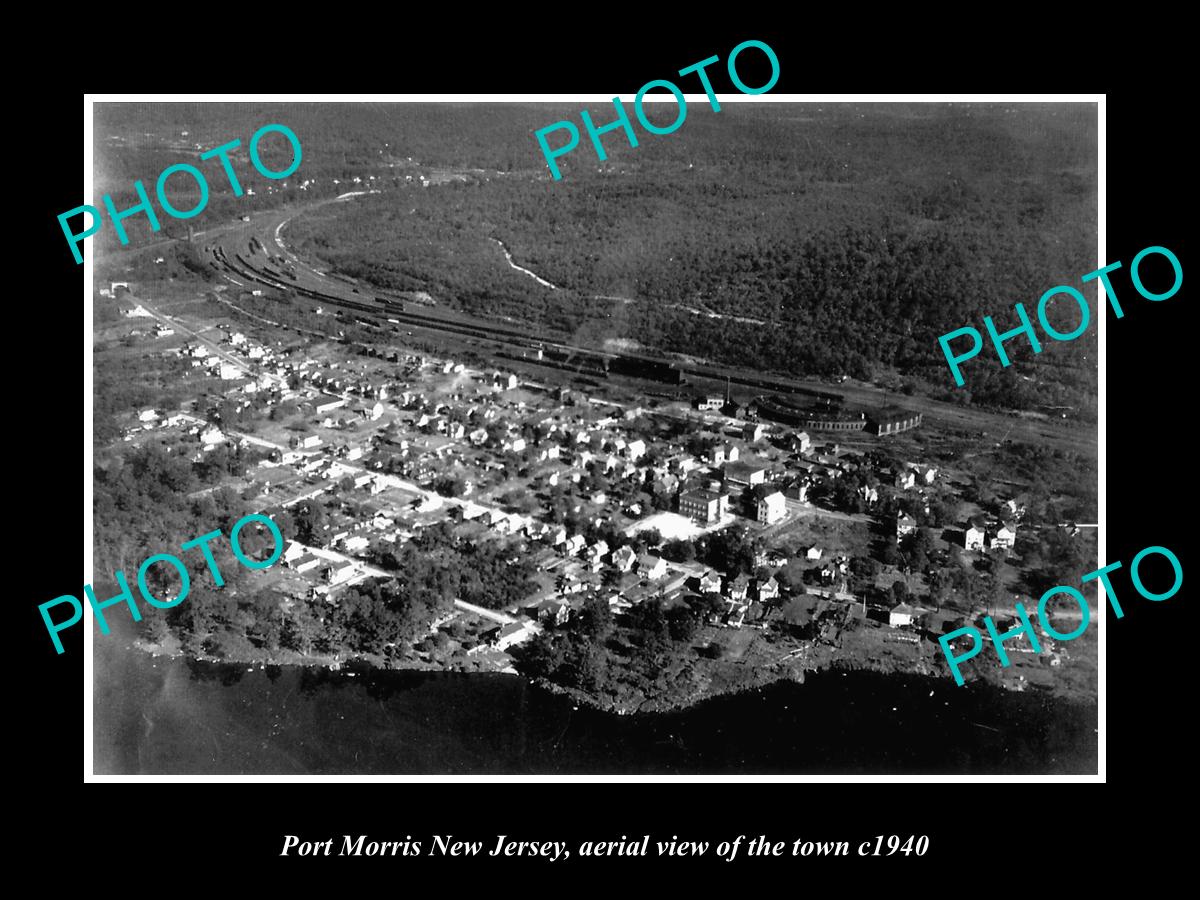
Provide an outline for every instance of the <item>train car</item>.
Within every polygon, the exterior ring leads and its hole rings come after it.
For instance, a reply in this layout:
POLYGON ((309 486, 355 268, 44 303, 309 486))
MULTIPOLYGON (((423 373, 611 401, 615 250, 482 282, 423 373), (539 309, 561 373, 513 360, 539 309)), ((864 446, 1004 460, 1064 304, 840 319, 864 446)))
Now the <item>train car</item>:
POLYGON ((679 368, 669 363, 618 354, 608 362, 607 370, 612 373, 652 380, 674 385, 683 384, 683 374, 679 368))

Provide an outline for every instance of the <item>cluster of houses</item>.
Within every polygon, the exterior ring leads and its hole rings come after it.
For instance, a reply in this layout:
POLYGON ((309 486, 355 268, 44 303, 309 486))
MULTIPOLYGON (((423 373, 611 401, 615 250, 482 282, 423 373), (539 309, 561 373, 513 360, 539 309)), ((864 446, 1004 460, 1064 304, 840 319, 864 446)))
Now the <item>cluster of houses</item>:
POLYGON ((1016 536, 1016 524, 997 522, 986 523, 982 521, 969 522, 963 532, 963 548, 970 551, 999 550, 1011 551, 1014 547, 1016 536))
MULTIPOLYGON (((177 352, 230 384, 224 393, 231 400, 255 393, 270 407, 287 401, 298 404, 308 427, 291 433, 285 449, 262 463, 254 476, 271 503, 284 506, 337 489, 337 502, 325 504, 326 521, 312 548, 290 543, 283 555, 284 567, 313 584, 313 593, 326 595, 366 571, 355 559, 383 546, 403 543, 433 524, 447 522, 462 540, 506 540, 536 567, 542 589, 526 603, 524 620, 494 631, 490 645, 500 649, 531 634, 526 622, 562 624, 589 594, 604 596, 617 609, 654 597, 677 603, 689 592, 720 597, 719 623, 741 628, 756 607, 774 606, 781 589, 775 578, 732 577, 675 564, 628 544, 588 539, 556 522, 544 498, 568 496, 577 520, 603 527, 643 516, 642 504, 622 502, 623 485, 650 493, 658 509, 673 509, 704 527, 725 523, 738 511, 765 528, 787 519, 789 500, 805 502, 812 487, 871 465, 865 455, 830 442, 816 446, 808 433, 751 421, 736 432, 715 431, 687 449, 644 426, 643 411, 591 399, 577 391, 523 385, 514 373, 473 371, 459 363, 392 351, 371 362, 314 360, 307 350, 268 347, 229 329, 220 356, 198 340, 184 343, 177 352), (523 508, 475 499, 514 485, 530 501, 523 508), (445 498, 411 490, 450 477, 461 485, 445 498)), ((870 471, 876 478, 858 490, 867 506, 880 502, 880 486, 906 492, 928 511, 929 493, 939 474, 934 466, 906 463, 870 471)), ((186 427, 204 452, 228 440, 221 428, 182 414, 165 415, 153 409, 140 411, 135 428, 186 427)), ((850 559, 811 547, 802 550, 805 561, 820 563, 819 578, 829 598, 844 599, 850 559)), ((965 549, 1013 548, 1015 525, 971 523, 963 536, 965 549)), ((901 603, 891 611, 888 623, 898 628, 915 623, 926 611, 901 603)), ((787 555, 774 549, 755 565, 785 566, 787 555)), ((899 539, 918 528, 911 515, 895 520, 899 539)), ((725 409, 725 398, 714 394, 697 403, 700 409, 725 409)))

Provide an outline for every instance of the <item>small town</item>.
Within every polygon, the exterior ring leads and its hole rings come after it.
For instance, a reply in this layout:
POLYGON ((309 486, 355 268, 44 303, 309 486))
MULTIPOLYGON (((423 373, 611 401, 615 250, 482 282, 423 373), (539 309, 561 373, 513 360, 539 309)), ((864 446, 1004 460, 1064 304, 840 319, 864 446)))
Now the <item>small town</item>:
MULTIPOLYGON (((820 405, 801 411, 777 397, 736 398, 729 392, 642 392, 534 371, 520 372, 399 347, 390 350, 327 339, 241 312, 220 287, 213 295, 231 315, 198 314, 134 295, 124 282, 101 290, 99 301, 121 311, 97 330, 98 367, 133 358, 173 373, 172 399, 119 414, 108 456, 160 452, 200 467, 210 476, 189 501, 232 491, 246 511, 271 515, 288 539, 281 561, 249 586, 278 628, 236 627, 237 617, 185 623, 183 631, 149 624, 148 647, 243 662, 292 662, 340 667, 355 659, 383 667, 519 673, 617 712, 668 708, 833 666, 947 676, 937 637, 991 615, 1001 629, 1014 625, 1014 593, 1004 591, 1023 533, 1052 530, 1074 541, 1081 531, 1071 523, 1029 523, 1022 492, 994 490, 959 462, 922 445, 922 415, 899 407, 852 413, 820 405), (417 549, 428 567, 471 570, 390 637, 347 613, 376 585, 413 568, 417 549), (620 626, 631 655, 580 653, 578 640, 611 638, 620 626)), ((1006 669, 978 658, 968 675, 1014 689, 1089 690, 1094 664, 1084 641, 1034 654, 1023 638, 1008 645, 1015 662, 1006 669)))

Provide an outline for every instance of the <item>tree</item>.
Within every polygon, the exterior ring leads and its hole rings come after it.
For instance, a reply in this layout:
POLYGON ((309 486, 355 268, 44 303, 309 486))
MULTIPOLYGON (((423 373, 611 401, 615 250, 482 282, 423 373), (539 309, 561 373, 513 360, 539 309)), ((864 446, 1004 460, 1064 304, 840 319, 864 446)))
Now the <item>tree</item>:
POLYGON ((667 619, 661 604, 658 600, 647 599, 631 608, 628 614, 629 625, 643 651, 643 659, 656 667, 662 655, 669 649, 671 636, 667 619))
POLYGON ((434 480, 433 484, 433 488, 438 494, 448 497, 461 497, 465 491, 465 481, 460 477, 452 475, 443 475, 434 480))
POLYGON ((313 544, 322 542, 321 536, 327 521, 327 514, 323 506, 314 500, 310 499, 304 501, 296 506, 294 515, 296 534, 296 539, 302 544, 313 544))
POLYGON ((928 554, 933 550, 933 541, 929 530, 925 528, 919 528, 905 536, 900 542, 900 552, 905 565, 912 571, 923 571, 928 564, 928 554))
POLYGON ((151 614, 143 617, 142 628, 142 634, 150 644, 161 645, 170 634, 166 619, 163 615, 151 614))
POLYGON ((692 541, 684 539, 666 541, 662 548, 662 555, 665 559, 676 562, 690 562, 696 558, 696 547, 692 541))
POLYGON ((606 600, 596 594, 586 599, 578 614, 578 623, 577 630, 592 640, 603 642, 611 634, 613 627, 613 616, 611 608, 606 600))
POLYGON ((651 548, 656 547, 663 543, 663 539, 659 530, 655 528, 649 528, 638 531, 637 535, 644 543, 646 547, 651 548))
POLYGON ((696 611, 689 606, 675 606, 667 614, 668 633, 673 640, 679 642, 688 642, 693 638, 700 624, 700 618, 696 611))
POLYGON ((882 569, 879 563, 870 557, 855 556, 850 563, 850 569, 853 574, 861 578, 868 580, 873 580, 881 573, 882 569))

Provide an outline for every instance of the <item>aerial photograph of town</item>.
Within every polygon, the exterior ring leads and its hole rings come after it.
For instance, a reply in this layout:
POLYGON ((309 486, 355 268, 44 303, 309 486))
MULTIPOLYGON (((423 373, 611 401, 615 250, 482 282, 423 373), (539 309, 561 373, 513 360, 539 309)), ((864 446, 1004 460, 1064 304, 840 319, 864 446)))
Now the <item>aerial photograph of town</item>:
MULTIPOLYGON (((189 569, 186 601, 132 619, 115 606, 93 648, 93 763, 97 774, 428 775, 1096 774, 1098 628, 1067 642, 1017 636, 960 664, 958 685, 938 638, 965 627, 1018 628, 1017 609, 1097 568, 1097 334, 1061 342, 1007 341, 1008 367, 989 350, 964 364, 958 387, 937 338, 991 315, 1005 332, 1019 324, 1012 308, 1097 268, 1097 106, 1059 102, 757 102, 689 105, 686 123, 671 135, 605 133, 600 160, 578 115, 611 122, 611 104, 500 102, 95 102, 92 127, 94 194, 128 211, 166 168, 183 163, 204 172, 204 190, 181 169, 166 183, 171 205, 196 216, 133 213, 92 236, 92 434, 94 593, 105 599, 153 553, 175 554, 189 569), (270 517, 284 539, 277 561, 258 570, 235 561, 229 530, 250 513, 270 517), (583 135, 554 178, 534 132, 568 119, 583 135), (215 565, 183 544, 216 529, 215 565), (269 122, 284 125, 304 149, 299 159, 281 130, 250 141, 269 122)), ((147 572, 155 596, 178 595, 182 579, 169 565, 147 572)), ((247 528, 241 546, 258 558, 270 552, 271 534, 247 528)), ((1096 617, 1097 583, 1080 587, 1096 617)))

